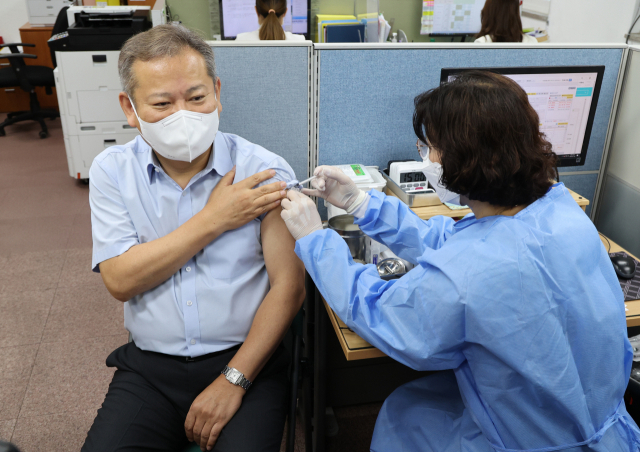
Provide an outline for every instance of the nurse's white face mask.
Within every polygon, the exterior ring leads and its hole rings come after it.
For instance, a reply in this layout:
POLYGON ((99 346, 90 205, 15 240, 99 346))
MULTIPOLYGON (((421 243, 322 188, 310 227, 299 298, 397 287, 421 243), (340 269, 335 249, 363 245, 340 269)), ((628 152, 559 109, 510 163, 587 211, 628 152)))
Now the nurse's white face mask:
POLYGON ((442 167, 440 163, 432 162, 429 158, 429 148, 424 144, 418 148, 421 156, 427 165, 424 167, 423 172, 429 183, 435 190, 441 202, 461 205, 460 195, 449 190, 440 183, 440 180, 442 176, 442 167))
POLYGON ((184 110, 180 110, 154 123, 149 123, 140 119, 133 103, 129 97, 135 114, 140 124, 141 135, 157 153, 166 158, 172 160, 191 162, 205 152, 212 144, 218 131, 219 121, 217 109, 208 114, 184 110))

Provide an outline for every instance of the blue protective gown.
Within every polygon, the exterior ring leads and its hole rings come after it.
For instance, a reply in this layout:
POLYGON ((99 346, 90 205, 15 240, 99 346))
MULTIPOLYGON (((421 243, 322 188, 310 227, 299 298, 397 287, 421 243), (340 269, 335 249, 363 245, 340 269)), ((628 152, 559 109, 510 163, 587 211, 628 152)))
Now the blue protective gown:
POLYGON ((630 373, 633 352, 626 336, 625 309, 620 285, 594 226, 560 182, 543 197, 514 216, 495 216, 476 219, 472 214, 457 222, 442 216, 423 222, 400 200, 373 191, 365 216, 356 222, 367 235, 391 248, 397 255, 417 265, 403 278, 386 282, 379 278, 375 266, 355 264, 344 241, 332 230, 317 231, 297 241, 296 250, 324 298, 344 322, 359 335, 397 361, 417 370, 443 370, 402 386, 387 399, 379 414, 370 450, 377 452, 556 450, 581 451, 638 451, 640 431, 627 413, 622 399, 630 373))

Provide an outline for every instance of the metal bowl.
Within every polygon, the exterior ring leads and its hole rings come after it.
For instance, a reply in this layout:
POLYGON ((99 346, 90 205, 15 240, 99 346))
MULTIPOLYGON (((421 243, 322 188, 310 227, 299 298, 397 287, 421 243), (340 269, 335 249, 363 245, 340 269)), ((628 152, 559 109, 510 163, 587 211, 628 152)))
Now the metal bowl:
POLYGON ((328 220, 329 227, 337 232, 346 242, 350 250, 353 259, 363 261, 365 260, 366 248, 366 236, 360 229, 358 225, 354 224, 355 219, 353 215, 337 215, 328 220))

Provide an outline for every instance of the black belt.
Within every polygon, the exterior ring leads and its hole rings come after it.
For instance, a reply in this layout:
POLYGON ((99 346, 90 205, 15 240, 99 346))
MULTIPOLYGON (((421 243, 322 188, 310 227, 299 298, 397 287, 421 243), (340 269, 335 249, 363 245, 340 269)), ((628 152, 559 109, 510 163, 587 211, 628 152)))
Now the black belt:
POLYGON ((240 348, 242 344, 239 344, 234 346, 227 349, 195 357, 163 354, 158 352, 146 351, 146 353, 152 353, 181 362, 196 362, 201 361, 218 356, 231 352, 236 351, 240 348))

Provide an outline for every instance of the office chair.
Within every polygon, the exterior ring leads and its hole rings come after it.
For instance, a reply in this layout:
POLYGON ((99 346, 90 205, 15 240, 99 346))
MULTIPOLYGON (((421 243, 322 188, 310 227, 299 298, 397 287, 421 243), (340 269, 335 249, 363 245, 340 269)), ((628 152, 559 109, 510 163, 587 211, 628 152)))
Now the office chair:
POLYGON ((34 59, 38 56, 19 52, 17 47, 35 47, 35 44, 19 43, 11 43, 9 44, 0 44, 0 48, 9 47, 11 54, 0 54, 0 59, 8 59, 12 67, 0 69, 0 88, 13 87, 18 86, 30 95, 30 111, 9 112, 5 121, 0 124, 0 136, 6 136, 5 127, 21 121, 32 120, 38 121, 42 129, 39 133, 40 138, 47 138, 48 131, 44 118, 54 119, 60 116, 58 111, 41 109, 34 87, 45 86, 46 93, 50 95, 55 84, 53 69, 43 66, 29 66, 24 63, 26 58, 34 59))
MULTIPOLYGON (((30 111, 9 112, 6 120, 0 124, 0 136, 5 136, 4 128, 17 122, 28 120, 34 120, 39 122, 42 129, 39 133, 40 138, 47 138, 48 130, 43 118, 55 119, 60 116, 58 111, 41 109, 34 89, 38 86, 45 86, 46 94, 51 95, 55 82, 52 69, 44 66, 27 66, 24 61, 25 58, 37 58, 37 56, 19 52, 17 47, 35 47, 34 44, 19 43, 1 44, 0 48, 9 47, 12 54, 0 54, 0 59, 8 59, 12 67, 0 69, 0 87, 12 87, 17 86, 30 94, 30 111)), ((62 8, 58 15, 52 31, 52 36, 68 29, 68 22, 66 10, 70 7, 66 6, 62 8)), ((54 67, 57 67, 54 49, 50 47, 51 56, 54 67)))

